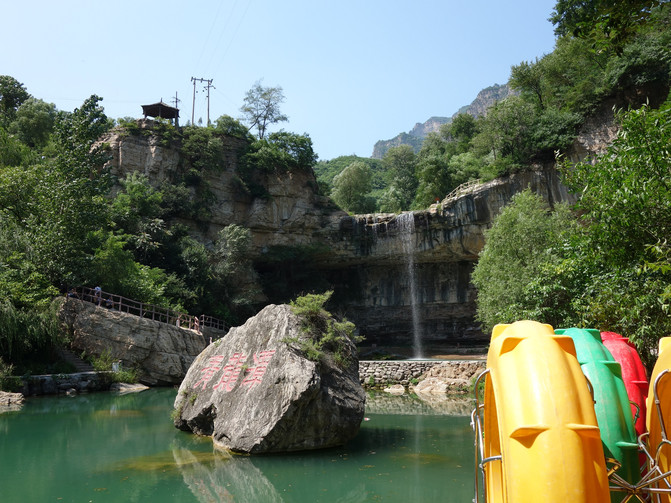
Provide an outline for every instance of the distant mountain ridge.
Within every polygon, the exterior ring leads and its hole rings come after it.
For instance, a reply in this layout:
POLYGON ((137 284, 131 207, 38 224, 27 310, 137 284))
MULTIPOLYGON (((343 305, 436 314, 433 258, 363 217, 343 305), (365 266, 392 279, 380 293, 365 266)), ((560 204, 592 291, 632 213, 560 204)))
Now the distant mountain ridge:
POLYGON ((415 152, 418 152, 424 140, 429 133, 434 132, 438 132, 441 126, 452 121, 453 117, 462 113, 467 113, 475 117, 485 115, 488 108, 496 102, 504 99, 512 93, 508 84, 502 85, 495 84, 482 90, 481 90, 471 104, 462 107, 451 117, 433 116, 423 123, 416 123, 414 127, 408 132, 399 133, 396 137, 388 140, 380 140, 375 143, 373 151, 372 158, 381 159, 388 150, 392 147, 403 145, 409 145, 413 148, 415 152))

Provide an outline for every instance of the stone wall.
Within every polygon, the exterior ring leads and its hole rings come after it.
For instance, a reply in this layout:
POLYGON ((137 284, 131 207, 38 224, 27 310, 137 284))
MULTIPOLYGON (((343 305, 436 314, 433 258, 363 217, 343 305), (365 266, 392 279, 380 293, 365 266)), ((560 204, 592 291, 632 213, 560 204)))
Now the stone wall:
POLYGON ((476 360, 456 361, 446 361, 436 360, 432 361, 422 360, 405 360, 399 361, 386 360, 382 361, 359 361, 359 368, 360 383, 368 388, 378 388, 396 384, 400 384, 407 387, 413 384, 413 380, 418 380, 428 374, 432 374, 439 369, 449 369, 448 373, 451 379, 461 379, 468 381, 485 369, 485 361, 476 360))
POLYGON ((65 374, 39 375, 26 377, 22 377, 23 385, 22 392, 24 396, 30 396, 60 394, 64 394, 72 390, 78 392, 107 391, 110 386, 110 379, 106 377, 104 372, 82 372, 81 373, 65 374))

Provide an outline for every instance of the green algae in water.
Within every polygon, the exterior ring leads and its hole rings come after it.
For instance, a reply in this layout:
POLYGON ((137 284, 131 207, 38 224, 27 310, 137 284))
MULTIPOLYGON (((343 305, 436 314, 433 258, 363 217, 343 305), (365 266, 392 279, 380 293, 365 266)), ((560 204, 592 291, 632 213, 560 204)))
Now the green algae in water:
POLYGON ((340 501, 429 502, 438 501, 469 502, 473 496, 473 440, 468 417, 407 414, 368 414, 358 436, 345 447, 321 451, 265 456, 229 456, 214 449, 210 439, 182 432, 174 428, 170 416, 176 392, 172 389, 153 389, 135 395, 91 394, 74 397, 50 397, 30 399, 21 411, 0 415, 0 482, 3 503, 57 501, 110 502, 131 501, 154 502, 333 502, 340 501))

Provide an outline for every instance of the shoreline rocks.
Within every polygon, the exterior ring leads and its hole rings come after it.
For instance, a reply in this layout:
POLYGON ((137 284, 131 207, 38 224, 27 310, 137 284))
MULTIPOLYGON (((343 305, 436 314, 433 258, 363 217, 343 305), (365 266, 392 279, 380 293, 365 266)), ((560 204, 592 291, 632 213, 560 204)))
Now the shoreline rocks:
POLYGON ((20 410, 23 405, 24 401, 24 395, 21 393, 15 393, 0 391, 0 413, 20 410))

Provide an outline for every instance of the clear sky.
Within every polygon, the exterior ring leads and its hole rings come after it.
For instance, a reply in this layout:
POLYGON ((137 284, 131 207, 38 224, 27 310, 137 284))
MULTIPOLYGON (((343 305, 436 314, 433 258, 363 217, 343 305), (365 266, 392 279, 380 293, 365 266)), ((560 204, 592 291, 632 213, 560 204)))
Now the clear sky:
MULTIPOLYGON (((555 39, 549 17, 557 0, 416 0, 412 1, 390 0, 117 0, 113 3, 94 0, 23 0, 3 3, 0 36, 0 75, 9 75, 20 81, 33 96, 55 104, 59 110, 73 110, 92 94, 100 95, 108 117, 142 117, 141 105, 162 101, 171 104, 177 92, 182 125, 192 118, 193 78, 213 79, 210 100, 210 119, 226 114, 239 119, 245 93, 259 80, 266 87, 282 87, 286 100, 280 109, 290 120, 272 127, 310 136, 319 159, 326 160, 342 155, 371 156, 375 141, 389 139, 434 116, 452 116, 461 106, 469 104, 481 89, 508 81, 511 66, 551 53, 555 39)), ((206 121, 206 94, 200 82, 196 87, 194 118, 206 121)))

